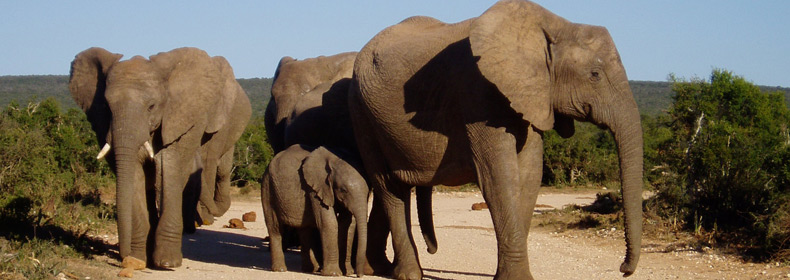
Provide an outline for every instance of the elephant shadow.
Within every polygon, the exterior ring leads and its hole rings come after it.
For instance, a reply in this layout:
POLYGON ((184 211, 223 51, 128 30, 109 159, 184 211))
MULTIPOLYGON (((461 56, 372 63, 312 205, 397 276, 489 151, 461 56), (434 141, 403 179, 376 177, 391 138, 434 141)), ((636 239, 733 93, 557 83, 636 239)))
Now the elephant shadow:
MULTIPOLYGON (((262 238, 237 233, 218 231, 210 229, 199 229, 196 233, 187 235, 182 238, 182 249, 183 257, 194 261, 217 264, 227 265, 227 266, 271 271, 271 257, 268 242, 264 242, 262 238)), ((286 263, 289 268, 298 268, 301 264, 301 256, 299 251, 293 251, 289 250, 285 252, 285 259, 286 263)))

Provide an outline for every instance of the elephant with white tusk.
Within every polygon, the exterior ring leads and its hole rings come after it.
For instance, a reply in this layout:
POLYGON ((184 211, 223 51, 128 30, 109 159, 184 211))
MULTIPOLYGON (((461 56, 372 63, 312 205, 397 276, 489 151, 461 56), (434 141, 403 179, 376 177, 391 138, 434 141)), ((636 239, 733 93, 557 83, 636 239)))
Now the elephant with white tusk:
POLYGON ((230 205, 229 193, 234 144, 241 135, 251 116, 251 109, 248 97, 236 81, 231 67, 223 57, 211 57, 204 51, 193 48, 181 48, 151 56, 147 59, 138 55, 122 62, 121 56, 101 48, 91 48, 77 54, 71 65, 69 88, 76 103, 84 110, 102 148, 96 159, 106 158, 117 175, 117 216, 120 256, 123 260, 134 259, 144 267, 147 260, 156 267, 171 268, 180 266, 182 261, 181 246, 182 230, 194 231, 198 197, 203 210, 201 220, 206 221, 223 214, 230 205))

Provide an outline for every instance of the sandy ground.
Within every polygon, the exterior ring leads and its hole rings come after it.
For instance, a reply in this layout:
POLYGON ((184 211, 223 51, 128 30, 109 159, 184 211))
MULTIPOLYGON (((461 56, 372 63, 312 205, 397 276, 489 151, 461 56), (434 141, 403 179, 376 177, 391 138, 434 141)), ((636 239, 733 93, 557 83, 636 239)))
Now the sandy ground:
MULTIPOLYGON (((200 228, 196 234, 186 235, 183 240, 184 261, 182 267, 171 271, 147 269, 135 272, 134 279, 327 279, 321 276, 299 272, 300 258, 298 251, 288 251, 286 255, 289 272, 270 272, 269 247, 261 240, 268 235, 263 220, 259 200, 235 201, 230 210, 213 225, 200 228), (257 212, 258 221, 245 223, 247 230, 222 228, 230 218, 241 218, 242 214, 251 211, 257 212)), ((487 210, 472 211, 471 204, 484 201, 478 192, 435 193, 433 197, 434 218, 439 246, 436 255, 427 254, 415 216, 412 229, 419 249, 421 263, 426 279, 492 279, 496 269, 496 242, 490 216, 487 210)), ((575 231, 556 233, 544 228, 533 228, 529 236, 529 253, 532 275, 538 279, 618 279, 623 277, 618 271, 625 248, 621 230, 600 230, 594 233, 575 231)), ((790 279, 790 268, 763 264, 745 264, 733 257, 716 254, 712 250, 701 252, 683 250, 664 253, 667 244, 644 239, 642 256, 636 273, 627 279, 790 279)), ((593 192, 564 194, 541 194, 537 203, 543 207, 536 210, 536 215, 552 207, 559 208, 571 203, 582 205, 591 203, 595 196, 593 192)), ((387 279, 373 276, 365 276, 366 279, 387 279)), ((392 253, 391 247, 388 252, 391 259, 392 253)))

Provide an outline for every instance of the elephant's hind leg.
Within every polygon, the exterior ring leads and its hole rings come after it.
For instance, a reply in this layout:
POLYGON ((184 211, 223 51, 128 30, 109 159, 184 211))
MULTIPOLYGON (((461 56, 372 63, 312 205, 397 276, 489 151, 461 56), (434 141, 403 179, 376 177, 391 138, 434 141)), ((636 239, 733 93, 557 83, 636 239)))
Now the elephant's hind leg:
POLYGON ((420 265, 415 242, 411 230, 410 195, 412 186, 407 185, 391 178, 384 183, 374 183, 375 195, 379 196, 384 206, 384 210, 389 218, 389 225, 391 230, 393 246, 395 258, 395 266, 393 270, 393 276, 397 279, 422 279, 422 269, 420 265), (377 184, 382 184, 382 186, 375 186, 377 184))

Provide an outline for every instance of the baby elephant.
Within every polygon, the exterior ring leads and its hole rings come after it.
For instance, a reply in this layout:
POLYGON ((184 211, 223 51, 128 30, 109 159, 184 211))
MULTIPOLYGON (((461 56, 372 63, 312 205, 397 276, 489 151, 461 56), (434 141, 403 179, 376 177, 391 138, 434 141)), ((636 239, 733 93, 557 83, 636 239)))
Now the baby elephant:
POLYGON ((338 262, 340 257, 338 248, 344 249, 346 275, 351 275, 355 272, 351 264, 351 246, 354 236, 352 217, 356 220, 357 249, 356 260, 356 272, 361 278, 365 261, 365 254, 367 239, 367 207, 369 188, 359 171, 358 164, 351 164, 340 154, 321 147, 317 148, 296 144, 279 153, 273 158, 261 180, 261 197, 265 221, 270 238, 270 246, 273 271, 286 271, 282 241, 282 233, 286 226, 298 229, 302 250, 302 270, 308 272, 318 272, 318 263, 315 259, 316 252, 322 252, 323 260, 321 274, 331 276, 342 275, 338 262), (312 236, 316 228, 320 233, 320 249, 315 244, 319 242, 312 236))

